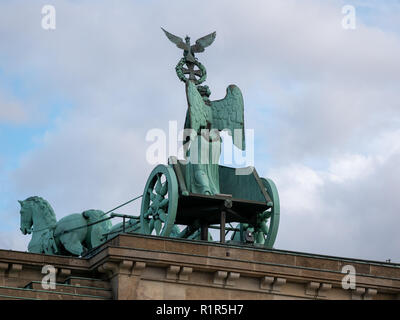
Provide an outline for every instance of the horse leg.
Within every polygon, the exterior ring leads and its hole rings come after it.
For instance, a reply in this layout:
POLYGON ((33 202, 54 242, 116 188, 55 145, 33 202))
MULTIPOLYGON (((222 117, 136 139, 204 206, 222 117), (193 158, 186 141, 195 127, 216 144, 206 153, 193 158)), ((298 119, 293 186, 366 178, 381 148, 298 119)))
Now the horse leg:
POLYGON ((79 233, 81 232, 78 232, 73 231, 64 234, 60 236, 60 240, 66 250, 70 252, 71 254, 79 256, 82 255, 85 249, 82 245, 82 238, 79 233))
POLYGON ((85 218, 80 214, 72 214, 65 217, 58 221, 56 226, 55 233, 56 241, 61 243, 63 248, 68 252, 73 255, 79 256, 83 254, 84 248, 82 244, 87 234, 87 222, 85 218))

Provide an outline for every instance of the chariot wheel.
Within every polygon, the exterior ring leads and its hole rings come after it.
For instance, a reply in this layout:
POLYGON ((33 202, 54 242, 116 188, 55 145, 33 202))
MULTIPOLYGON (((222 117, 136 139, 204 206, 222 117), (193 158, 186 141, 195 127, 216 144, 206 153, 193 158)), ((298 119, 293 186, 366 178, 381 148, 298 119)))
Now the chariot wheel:
POLYGON ((177 212, 178 198, 178 185, 176 176, 174 170, 169 165, 159 165, 154 168, 149 177, 145 186, 142 201, 140 218, 142 234, 151 234, 168 237, 173 229, 177 212))
POLYGON ((273 181, 265 178, 261 178, 262 183, 266 190, 272 201, 272 207, 269 209, 257 215, 255 224, 243 223, 239 224, 239 233, 234 233, 231 240, 244 242, 248 241, 244 239, 246 233, 253 234, 254 238, 254 244, 262 245, 267 248, 273 248, 276 239, 279 226, 280 214, 280 206, 279 195, 276 187, 273 181))
POLYGON ((280 203, 278 191, 275 184, 271 179, 265 178, 261 178, 263 184, 271 198, 273 205, 270 210, 263 213, 265 217, 262 222, 261 226, 266 226, 267 221, 269 220, 269 224, 268 229, 264 227, 262 229, 267 232, 265 239, 265 234, 263 231, 264 240, 264 246, 268 248, 272 248, 275 242, 277 235, 279 226, 280 216, 280 203))

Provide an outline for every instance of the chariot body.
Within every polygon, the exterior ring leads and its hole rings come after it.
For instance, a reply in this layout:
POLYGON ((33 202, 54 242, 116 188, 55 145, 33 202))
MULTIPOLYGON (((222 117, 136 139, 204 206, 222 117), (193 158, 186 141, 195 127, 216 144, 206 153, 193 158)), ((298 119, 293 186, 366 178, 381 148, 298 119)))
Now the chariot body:
POLYGON ((213 241, 208 228, 220 229, 220 242, 226 242, 225 236, 227 232, 232 231, 232 236, 227 242, 263 245, 271 249, 276 239, 279 224, 280 212, 279 196, 273 180, 259 177, 255 169, 251 167, 247 168, 250 173, 245 175, 237 175, 234 168, 219 165, 220 194, 210 195, 189 192, 187 186, 185 175, 187 164, 170 157, 168 165, 158 165, 151 173, 146 184, 143 195, 140 218, 141 232, 145 234, 153 234, 163 236, 213 241), (236 223, 235 228, 231 225, 236 223))

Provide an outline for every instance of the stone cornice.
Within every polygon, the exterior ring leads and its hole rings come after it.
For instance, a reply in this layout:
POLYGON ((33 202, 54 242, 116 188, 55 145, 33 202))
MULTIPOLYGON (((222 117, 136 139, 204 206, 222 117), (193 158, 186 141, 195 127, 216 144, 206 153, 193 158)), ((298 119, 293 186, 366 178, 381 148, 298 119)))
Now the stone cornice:
MULTIPOLYGON (((29 269, 41 269, 44 265, 49 264, 64 272, 59 272, 61 276, 84 272, 99 275, 121 285, 126 281, 121 278, 136 279, 135 286, 139 285, 137 281, 166 283, 176 283, 182 286, 195 286, 213 288, 223 288, 231 293, 236 291, 287 297, 311 299, 329 299, 340 296, 352 299, 372 299, 377 295, 386 295, 395 297, 400 291, 400 266, 396 264, 389 264, 337 258, 283 252, 278 250, 264 250, 260 248, 243 247, 157 237, 124 234, 118 236, 96 249, 95 253, 83 258, 44 255, 13 251, 0 250, 0 272, 3 276, 16 278, 15 274, 22 273, 29 269), (345 275, 342 271, 344 265, 352 265, 356 271, 356 287, 347 291, 342 288, 342 281, 345 275)), ((117 298, 121 296, 120 292, 116 294, 117 298)))

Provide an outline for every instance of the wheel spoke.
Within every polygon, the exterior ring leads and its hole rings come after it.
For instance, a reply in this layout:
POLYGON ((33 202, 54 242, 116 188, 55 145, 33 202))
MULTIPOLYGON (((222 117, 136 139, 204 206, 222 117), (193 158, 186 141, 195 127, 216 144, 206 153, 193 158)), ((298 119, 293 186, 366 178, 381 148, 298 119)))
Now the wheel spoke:
POLYGON ((156 232, 157 235, 159 235, 162 227, 162 223, 161 220, 157 219, 156 221, 155 219, 154 225, 156 232))
POLYGON ((159 207, 164 209, 168 204, 169 203, 169 199, 167 198, 165 199, 164 199, 160 202, 159 207))
POLYGON ((160 194, 161 189, 162 185, 160 177, 160 175, 157 175, 157 181, 155 185, 154 189, 158 195, 159 194, 160 194))
POLYGON ((151 215, 153 212, 152 208, 150 206, 149 208, 145 214, 144 213, 144 217, 148 219, 149 215, 151 215))
POLYGON ((260 225, 260 229, 266 236, 268 233, 268 227, 265 221, 261 223, 260 225))
POLYGON ((151 202, 152 201, 155 199, 156 195, 157 194, 154 194, 152 189, 150 188, 149 187, 148 191, 150 198, 151 202))
POLYGON ((167 217, 164 211, 165 210, 159 209, 158 212, 160 220, 165 223, 167 221, 167 217))
POLYGON ((264 244, 265 240, 264 235, 262 232, 257 232, 256 235, 256 243, 260 244, 264 244))
POLYGON ((260 216, 261 220, 269 219, 271 216, 271 211, 264 211, 260 216))
POLYGON ((167 194, 168 190, 168 185, 167 180, 162 186, 160 189, 160 190, 159 194, 164 197, 167 194))
POLYGON ((149 233, 151 234, 154 228, 154 219, 151 219, 150 223, 149 224, 149 233))

